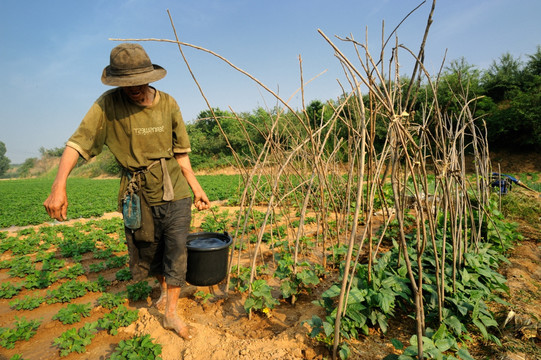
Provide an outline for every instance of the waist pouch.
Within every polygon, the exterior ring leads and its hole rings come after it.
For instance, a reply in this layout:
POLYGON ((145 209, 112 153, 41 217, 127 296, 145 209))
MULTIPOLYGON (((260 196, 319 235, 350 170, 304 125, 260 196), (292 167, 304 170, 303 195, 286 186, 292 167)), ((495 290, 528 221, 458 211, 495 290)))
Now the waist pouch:
POLYGON ((129 229, 134 230, 138 230, 141 226, 141 206, 140 197, 135 193, 134 193, 124 195, 123 204, 123 212, 124 225, 129 229))
POLYGON ((135 241, 154 242, 154 221, 151 208, 141 187, 141 173, 137 173, 129 176, 129 182, 122 201, 122 210, 125 227, 131 231, 135 241))
POLYGON ((123 200, 123 218, 125 227, 131 231, 136 241, 154 242, 154 221, 151 207, 148 203, 144 194, 140 189, 137 193, 126 194, 123 200))

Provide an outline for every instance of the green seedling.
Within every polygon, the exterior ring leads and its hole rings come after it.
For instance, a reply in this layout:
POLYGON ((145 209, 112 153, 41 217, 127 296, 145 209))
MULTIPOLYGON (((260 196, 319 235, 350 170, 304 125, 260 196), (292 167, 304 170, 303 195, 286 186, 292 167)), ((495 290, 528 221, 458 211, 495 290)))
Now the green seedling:
POLYGON ((57 314, 53 316, 52 320, 58 320, 64 324, 72 324, 80 321, 84 317, 89 317, 91 310, 91 302, 86 304, 68 304, 66 308, 60 309, 57 314))
POLYGON ((161 345, 153 342, 153 340, 148 334, 146 335, 126 340, 122 340, 118 345, 109 359, 112 360, 128 360, 132 359, 149 360, 161 360, 160 355, 162 351, 161 345))
POLYGON ((210 293, 207 293, 203 291, 197 291, 194 295, 195 298, 199 300, 204 304, 209 300, 215 297, 214 296, 214 295, 210 293))

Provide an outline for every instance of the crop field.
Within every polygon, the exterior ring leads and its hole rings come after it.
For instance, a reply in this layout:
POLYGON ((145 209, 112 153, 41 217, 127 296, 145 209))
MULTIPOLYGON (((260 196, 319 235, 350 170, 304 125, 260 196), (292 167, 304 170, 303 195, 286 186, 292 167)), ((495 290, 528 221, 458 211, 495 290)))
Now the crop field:
MULTIPOLYGON (((218 287, 187 287, 179 302, 180 315, 195 325, 200 335, 187 344, 160 326, 160 312, 151 306, 160 293, 157 283, 150 279, 136 283, 131 279, 122 221, 117 215, 100 218, 101 215, 115 211, 118 180, 71 179, 68 185, 70 204, 69 217, 73 220, 66 223, 50 222, 41 206, 51 186, 50 180, 17 180, 0 182, 1 218, 3 228, 18 227, 0 231, 0 359, 126 359, 138 353, 138 359, 178 359, 178 351, 186 359, 197 359, 211 347, 225 360, 241 353, 244 359, 282 358, 300 359, 305 358, 322 359, 329 356, 328 347, 331 342, 334 305, 340 292, 338 279, 347 253, 347 245, 335 241, 343 231, 333 215, 327 219, 328 232, 336 238, 326 242, 320 235, 321 223, 313 210, 302 212, 299 206, 292 203, 288 210, 270 211, 264 202, 258 202, 248 215, 240 213, 238 205, 241 177, 228 175, 197 177, 211 199, 222 201, 209 212, 193 212, 192 231, 227 231, 238 239, 234 245, 230 278, 218 287), (248 255, 259 252, 258 262, 254 267, 248 255), (266 226, 266 216, 272 218, 266 226)), ((386 355, 410 351, 405 348, 414 330, 411 323, 411 295, 404 266, 393 265, 400 255, 395 245, 399 230, 397 221, 392 221, 375 233, 372 246, 382 246, 381 254, 370 269, 365 250, 357 267, 342 331, 349 340, 349 348, 343 347, 341 356, 360 359, 382 358, 386 355)), ((449 319, 442 340, 427 349, 435 354, 448 346, 456 347, 458 359, 474 358, 450 336, 451 332, 468 330, 472 337, 481 341, 500 341, 491 333, 500 320, 480 295, 502 303, 509 301, 509 289, 504 277, 496 271, 499 264, 506 261, 502 254, 492 248, 482 246, 478 253, 467 254, 468 261, 457 276, 457 285, 462 289, 458 296, 449 296, 450 304, 457 304, 458 312, 451 313, 455 305, 448 305, 449 319), (475 316, 472 329, 471 316, 475 316)), ((500 212, 496 212, 487 233, 495 247, 502 246, 506 248, 521 238, 514 225, 505 223, 500 212)), ((536 174, 521 174, 528 186, 539 188, 536 174)), ((415 216, 408 212, 404 219, 406 228, 415 228, 415 216)), ((433 285, 425 287, 429 298, 435 298, 433 285)), ((433 273, 428 260, 424 265, 426 274, 433 273)), ((424 256, 434 257, 429 245, 424 256)), ((516 189, 513 196, 524 194, 516 189)), ((435 281, 427 275, 429 285, 435 281)), ((382 208, 386 202, 376 201, 382 208)), ((286 192, 293 200, 296 195, 286 192)))
MULTIPOLYGON (((2 227, 21 226, 18 230, 0 231, 0 359, 75 359, 84 358, 123 359, 134 352, 142 359, 176 359, 175 351, 188 345, 159 327, 159 315, 148 307, 160 292, 154 280, 134 282, 130 274, 122 220, 118 216, 99 218, 114 210, 118 180, 72 179, 69 184, 72 221, 67 223, 49 222, 41 205, 50 188, 50 180, 21 180, 0 182, 2 227)), ((179 301, 187 318, 198 324, 202 337, 189 343, 195 352, 207 345, 204 339, 216 335, 223 326, 231 327, 236 343, 221 337, 229 349, 235 349, 243 339, 273 337, 266 332, 280 333, 284 323, 293 340, 271 339, 277 348, 318 349, 316 343, 330 340, 330 318, 321 311, 333 312, 332 301, 340 293, 336 277, 346 253, 345 245, 338 243, 328 248, 326 261, 322 263, 316 216, 309 211, 303 218, 303 235, 300 239, 298 269, 293 273, 294 255, 291 239, 301 226, 299 209, 293 205, 291 213, 276 213, 262 237, 261 254, 269 260, 256 267, 251 293, 247 292, 251 280, 249 262, 235 260, 229 283, 230 294, 226 300, 215 293, 225 289, 196 288, 179 301)), ((388 345, 407 343, 407 334, 413 330, 400 325, 406 315, 399 299, 412 297, 405 283, 405 270, 393 271, 389 266, 396 254, 392 249, 383 254, 371 272, 379 281, 371 283, 366 281, 368 266, 359 264, 358 282, 352 290, 351 309, 363 309, 356 315, 349 313, 348 327, 359 337, 377 334, 376 329, 387 336, 388 345)), ((198 178, 212 200, 228 200, 226 206, 213 208, 210 212, 194 212, 193 231, 237 231, 239 209, 228 205, 237 204, 240 176, 209 176, 198 178)), ((465 267, 460 274, 464 294, 478 294, 482 288, 505 292, 505 279, 494 271, 503 257, 487 249, 470 259, 484 270, 472 281, 475 267, 465 267)), ((265 216, 265 206, 252 210, 245 233, 234 247, 239 254, 253 251, 265 216)), ((495 318, 482 301, 476 324, 483 329, 495 326, 495 318)), ((396 223, 392 222, 379 241, 383 247, 391 247, 397 232, 396 223)), ((499 230, 506 238, 503 242, 513 242, 517 236, 513 226, 502 225, 499 230)), ((368 337, 358 347, 372 346, 371 356, 386 354, 368 337)), ((530 187, 538 187, 535 174, 521 174, 530 187)), ((462 327, 467 317, 454 317, 449 326, 462 327)), ((261 352, 262 343, 258 342, 258 348, 246 350, 247 358, 261 352)), ((329 230, 340 233, 336 221, 329 219, 329 230)), ((462 294, 461 306, 469 306, 470 300, 462 294)), ((319 349, 312 356, 325 357, 326 351, 319 349)), ((411 227, 415 218, 409 214, 405 219, 411 227)), ((469 354, 461 349, 462 358, 467 359, 469 354)))
MULTIPOLYGON (((15 226, 36 225, 51 221, 42 205, 49 194, 53 180, 43 179, 28 179, 26 180, 12 180, 0 182, 0 229, 15 226)), ((70 205, 68 209, 68 219, 87 218, 99 216, 117 210, 117 200, 119 179, 108 179, 98 180, 82 178, 69 178, 68 183, 68 197, 70 205)), ((239 187, 240 177, 235 175, 201 175, 198 179, 211 199, 215 200, 234 199, 239 187)))
MULTIPOLYGON (((132 278, 127 263, 127 253, 122 220, 117 216, 105 219, 77 222, 67 225, 50 219, 41 205, 49 193, 52 181, 45 179, 5 180, 0 183, 0 228, 22 228, 14 232, 0 231, 0 359, 24 359, 18 354, 23 353, 30 358, 51 359, 85 353, 86 347, 99 332, 105 333, 107 338, 118 335, 117 329, 128 325, 137 319, 137 309, 126 307, 128 301, 135 303, 148 297, 152 288, 147 282, 125 285, 132 278), (28 226, 47 223, 47 226, 28 226), (5 357, 12 352, 14 357, 5 357)), ((68 181, 68 196, 70 203, 67 219, 79 219, 98 218, 104 214, 116 211, 116 202, 119 179, 94 180, 74 177, 68 181)), ((235 199, 241 177, 228 175, 206 176, 197 177, 213 200, 235 199)), ((140 358, 153 359, 161 352, 161 345, 152 343, 149 336, 130 339, 120 336, 112 343, 120 344, 118 351, 109 353, 111 359, 120 358, 133 351, 143 354, 140 358)))

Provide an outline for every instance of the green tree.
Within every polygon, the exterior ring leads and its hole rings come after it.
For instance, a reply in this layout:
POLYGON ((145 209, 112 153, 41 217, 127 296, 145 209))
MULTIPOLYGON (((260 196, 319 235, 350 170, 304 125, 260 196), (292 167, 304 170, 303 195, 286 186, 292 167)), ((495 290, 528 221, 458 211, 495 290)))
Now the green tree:
POLYGON ((533 78, 541 76, 541 46, 539 45, 538 45, 535 53, 531 55, 528 55, 529 60, 526 65, 525 70, 526 76, 530 78, 530 81, 532 77, 533 78))
POLYGON ((509 100, 521 87, 521 61, 513 56, 509 53, 504 53, 499 59, 499 61, 494 61, 484 75, 484 87, 487 95, 491 97, 496 103, 500 102, 504 100, 509 100))
POLYGON ((187 129, 192 150, 190 158, 195 169, 213 163, 215 166, 226 165, 231 162, 232 153, 231 148, 238 152, 242 152, 242 147, 245 146, 245 137, 242 133, 237 120, 234 115, 229 112, 217 108, 212 111, 206 110, 201 112, 193 124, 188 124, 187 129))
POLYGON ((64 147, 58 147, 50 149, 45 149, 44 147, 40 147, 39 151, 43 158, 44 157, 61 157, 63 153, 64 149, 64 147))
POLYGON ((30 175, 30 168, 31 170, 34 166, 37 160, 37 158, 29 158, 25 160, 25 161, 20 167, 18 170, 19 174, 19 177, 26 177, 30 175))
POLYGON ((318 129, 322 124, 326 122, 324 114, 324 105, 321 101, 317 100, 313 100, 306 108, 306 114, 308 118, 310 125, 312 129, 318 129))
POLYGON ((2 176, 9 168, 10 163, 10 159, 5 156, 7 150, 5 145, 4 143, 0 141, 0 176, 2 176))
POLYGON ((510 109, 512 109, 515 120, 510 135, 512 139, 523 147, 531 149, 541 149, 541 46, 537 46, 536 54, 528 55, 528 60, 522 72, 522 82, 521 86, 522 90, 513 97, 510 103, 510 109))
POLYGON ((487 118, 488 138, 491 145, 507 148, 513 150, 528 150, 541 149, 541 49, 538 45, 536 53, 529 55, 527 63, 523 66, 519 60, 514 58, 508 53, 499 58, 499 62, 494 62, 483 78, 483 84, 487 95, 495 102, 496 106, 487 118))

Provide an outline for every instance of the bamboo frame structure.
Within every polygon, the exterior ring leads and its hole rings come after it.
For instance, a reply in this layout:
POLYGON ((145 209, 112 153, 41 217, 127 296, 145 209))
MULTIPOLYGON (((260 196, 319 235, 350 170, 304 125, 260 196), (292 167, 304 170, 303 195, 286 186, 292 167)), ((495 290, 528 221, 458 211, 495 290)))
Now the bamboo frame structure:
MULTIPOLYGON (((299 228, 289 232, 288 245, 294 252, 294 273, 303 256, 300 246, 308 211, 314 214, 318 220, 316 239, 322 266, 326 265, 330 245, 347 244, 347 249, 337 308, 332 358, 336 358, 340 337, 341 318, 345 313, 352 282, 362 251, 368 251, 369 274, 373 262, 377 261, 383 235, 374 243, 376 204, 376 198, 384 199, 383 185, 390 184, 392 188, 392 209, 383 201, 383 234, 393 218, 397 220, 399 232, 398 242, 411 285, 415 310, 419 357, 423 357, 422 337, 426 329, 423 296, 424 283, 422 257, 427 247, 432 247, 435 255, 439 318, 443 322, 442 311, 449 283, 456 292, 456 274, 463 264, 465 254, 477 249, 486 215, 475 221, 474 212, 483 213, 488 200, 488 185, 480 179, 487 179, 490 172, 489 156, 482 120, 473 117, 474 102, 464 84, 461 92, 454 93, 455 100, 462 104, 460 112, 452 114, 443 113, 437 101, 440 76, 432 77, 423 64, 426 41, 437 1, 433 0, 420 50, 415 54, 396 39, 387 61, 384 55, 397 28, 382 44, 377 58, 372 56, 367 41, 361 43, 351 38, 337 38, 341 45, 352 46, 358 58, 350 59, 323 31, 317 30, 331 48, 344 72, 349 90, 342 83, 343 96, 325 106, 333 112, 329 118, 321 118, 316 127, 311 124, 305 106, 302 60, 299 56, 302 110, 296 112, 289 104, 290 99, 284 99, 254 77, 212 51, 180 41, 175 31, 176 40, 144 39, 121 39, 136 41, 163 41, 177 44, 184 60, 191 71, 182 48, 189 47, 211 54, 249 78, 274 97, 280 106, 269 112, 270 123, 256 129, 266 140, 258 150, 246 131, 257 126, 235 113, 236 120, 242 128, 252 154, 242 155, 227 141, 244 182, 233 243, 244 244, 248 227, 259 194, 267 194, 266 209, 253 249, 249 245, 250 284, 256 279, 256 266, 263 261, 261 250, 264 234, 273 224, 277 213, 289 217, 291 207, 299 210, 299 228), (404 54, 415 62, 409 84, 401 80, 399 60, 404 54), (433 100, 414 110, 416 97, 422 83, 434 94, 433 100), (416 229, 410 241, 404 217, 410 210, 416 214, 416 229), (476 180, 472 182, 466 173, 467 152, 473 152, 476 180), (383 148, 375 149, 376 126, 386 128, 383 148), (347 129, 347 137, 341 137, 335 131, 339 124, 347 129), (452 249, 452 264, 446 262, 446 244, 452 249), (443 246, 436 243, 437 232, 444 229, 443 246), (346 152, 345 160, 336 158, 338 152, 346 152), (452 276, 448 278, 445 270, 452 265, 452 276), (475 207, 467 193, 477 197, 475 207), (330 221, 335 221, 337 227, 331 230, 330 221), (438 225, 437 219, 443 219, 443 226, 438 225), (290 177, 293 173, 297 179, 294 183, 290 177)), ((241 263, 242 250, 231 251, 227 284, 229 288, 232 265, 241 263)), ((224 137, 228 136, 193 74, 194 79, 224 137)))

